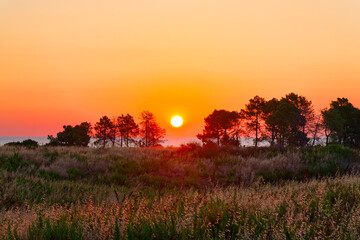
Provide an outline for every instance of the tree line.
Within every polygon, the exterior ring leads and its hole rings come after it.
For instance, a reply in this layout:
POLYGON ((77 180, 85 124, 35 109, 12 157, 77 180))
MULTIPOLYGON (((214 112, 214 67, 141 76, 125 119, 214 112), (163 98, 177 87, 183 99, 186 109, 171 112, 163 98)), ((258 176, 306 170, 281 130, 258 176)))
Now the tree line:
POLYGON ((244 109, 237 111, 215 110, 205 118, 205 126, 202 133, 196 136, 205 144, 215 143, 219 146, 230 145, 240 146, 240 137, 254 137, 254 146, 257 147, 261 141, 269 142, 271 146, 290 147, 300 147, 308 145, 314 146, 321 137, 325 137, 325 141, 326 145, 333 143, 343 144, 352 147, 360 148, 360 110, 352 105, 347 98, 338 98, 330 103, 330 107, 323 109, 318 113, 315 112, 311 101, 305 97, 294 93, 290 93, 280 99, 273 98, 268 101, 261 97, 257 96, 249 100, 244 109))
MULTIPOLYGON (((314 146, 320 138, 324 138, 326 145, 333 143, 343 144, 352 147, 360 148, 360 110, 352 105, 347 98, 338 98, 330 103, 329 107, 316 113, 310 100, 303 96, 294 93, 290 93, 279 99, 275 98, 267 100, 259 96, 250 99, 243 109, 237 111, 215 110, 204 119, 205 125, 201 134, 196 135, 204 144, 215 144, 219 146, 233 145, 240 146, 242 137, 254 137, 254 147, 258 147, 260 142, 268 142, 271 146, 288 147, 314 146)), ((111 118, 104 116, 93 126, 87 121, 75 126, 68 125, 63 126, 63 130, 55 136, 47 136, 50 141, 49 145, 76 146, 88 146, 91 138, 95 138, 94 144, 101 147, 117 145, 121 147, 137 146, 142 147, 158 146, 163 142, 166 132, 158 123, 154 114, 148 111, 142 111, 139 117, 141 122, 136 123, 133 116, 129 114, 111 118)))
POLYGON ((142 111, 139 117, 140 121, 139 125, 135 122, 134 117, 129 114, 123 114, 117 117, 110 118, 106 116, 101 117, 99 121, 93 126, 89 122, 84 122, 79 125, 72 126, 68 125, 63 126, 63 131, 57 133, 56 137, 49 135, 48 138, 50 142, 48 145, 55 146, 88 146, 88 145, 92 136, 96 139, 94 143, 95 145, 103 147, 109 146, 113 146, 117 143, 122 147, 136 146, 145 147, 150 147, 159 145, 162 143, 166 133, 165 129, 161 128, 156 119, 155 115, 148 111, 142 111))

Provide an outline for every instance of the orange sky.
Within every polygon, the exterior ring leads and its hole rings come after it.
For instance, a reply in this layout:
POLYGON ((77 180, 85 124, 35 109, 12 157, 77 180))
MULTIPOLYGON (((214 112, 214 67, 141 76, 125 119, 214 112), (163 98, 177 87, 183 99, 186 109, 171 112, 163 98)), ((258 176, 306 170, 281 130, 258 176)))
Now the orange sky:
POLYGON ((316 109, 326 107, 331 100, 339 96, 347 97, 360 108, 360 0, 253 0, 249 1, 235 0, 154 0, 132 1, 116 0, 101 1, 89 0, 0 0, 0 136, 43 136, 56 133, 65 124, 76 124, 82 121, 96 122, 101 115, 116 116, 123 113, 129 113, 137 117, 142 110, 151 110, 166 129, 169 137, 194 136, 201 131, 204 119, 215 107, 238 111, 252 96, 259 95, 267 98, 280 97, 291 91, 304 95, 313 101, 316 109), (175 113, 184 117, 184 126, 176 129, 170 126, 170 119, 175 113))

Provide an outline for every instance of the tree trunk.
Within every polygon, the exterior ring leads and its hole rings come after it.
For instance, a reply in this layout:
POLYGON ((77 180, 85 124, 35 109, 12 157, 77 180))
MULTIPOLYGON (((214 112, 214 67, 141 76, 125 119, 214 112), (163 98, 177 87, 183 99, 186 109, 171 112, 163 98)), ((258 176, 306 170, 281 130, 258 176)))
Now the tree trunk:
POLYGON ((127 130, 126 137, 126 146, 129 147, 128 142, 129 144, 129 133, 127 130))
POLYGON ((145 139, 145 147, 149 146, 148 145, 148 133, 146 128, 145 139))
POLYGON ((258 115, 256 115, 256 125, 255 130, 256 134, 255 139, 255 148, 257 148, 258 144, 258 115))
POLYGON ((328 146, 329 140, 328 142, 329 136, 330 135, 326 135, 326 146, 328 146))

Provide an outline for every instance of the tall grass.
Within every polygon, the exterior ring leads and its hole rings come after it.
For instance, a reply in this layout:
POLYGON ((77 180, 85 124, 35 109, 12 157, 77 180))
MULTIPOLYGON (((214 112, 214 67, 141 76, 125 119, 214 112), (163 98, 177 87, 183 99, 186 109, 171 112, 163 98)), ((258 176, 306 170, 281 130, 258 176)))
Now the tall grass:
POLYGON ((205 157, 204 149, 194 149, 185 152, 181 149, 102 149, 53 147, 32 149, 5 147, 0 147, 0 239, 358 239, 360 234, 360 177, 357 173, 360 161, 358 152, 341 146, 331 146, 306 149, 295 149, 283 151, 276 151, 269 149, 254 150, 250 149, 212 149, 211 152, 218 151, 214 156, 205 157))
POLYGON ((344 176, 333 179, 315 180, 306 183, 290 182, 284 186, 275 186, 267 184, 261 184, 248 188, 229 187, 225 188, 216 187, 208 190, 200 190, 190 189, 180 193, 166 193, 162 195, 144 195, 140 192, 133 192, 115 203, 102 202, 97 204, 92 201, 90 196, 86 201, 66 204, 52 204, 40 203, 31 206, 25 203, 22 207, 2 211, 0 216, 0 234, 4 239, 17 236, 21 238, 44 239, 190 239, 312 239, 320 238, 325 239, 356 239, 360 237, 360 178, 356 176, 344 176))

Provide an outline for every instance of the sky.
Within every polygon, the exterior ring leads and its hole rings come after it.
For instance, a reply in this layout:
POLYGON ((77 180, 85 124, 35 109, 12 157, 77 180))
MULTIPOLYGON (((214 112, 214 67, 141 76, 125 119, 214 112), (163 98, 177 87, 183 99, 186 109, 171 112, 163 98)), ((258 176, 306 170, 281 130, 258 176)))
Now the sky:
POLYGON ((356 0, 216 0, 103 0, 0 0, 0 136, 45 136, 59 132, 64 124, 77 124, 84 121, 96 122, 103 114, 111 117, 129 113, 137 120, 141 111, 148 110, 155 114, 159 123, 166 129, 168 137, 194 137, 203 128, 203 119, 215 109, 239 110, 256 94, 268 99, 279 98, 290 92, 301 94, 312 100, 316 110, 322 109, 338 97, 346 97, 356 106, 360 108, 360 1, 356 0), (172 128, 169 121, 174 114, 184 118, 184 125, 179 128, 172 128))

